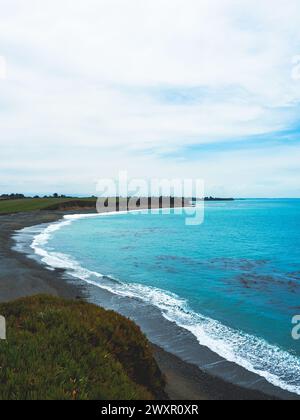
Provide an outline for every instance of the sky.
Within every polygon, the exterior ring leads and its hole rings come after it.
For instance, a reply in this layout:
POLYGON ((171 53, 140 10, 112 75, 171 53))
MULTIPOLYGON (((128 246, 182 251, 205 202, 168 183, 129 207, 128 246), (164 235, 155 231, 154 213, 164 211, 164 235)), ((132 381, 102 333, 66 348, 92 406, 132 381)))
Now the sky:
POLYGON ((245 197, 300 197, 300 0, 164 0, 25 0, 0 0, 0 193, 21 192, 28 194, 62 193, 83 195, 95 194, 97 181, 103 178, 115 178, 120 170, 128 172, 130 178, 195 178, 204 180, 206 195, 245 197))

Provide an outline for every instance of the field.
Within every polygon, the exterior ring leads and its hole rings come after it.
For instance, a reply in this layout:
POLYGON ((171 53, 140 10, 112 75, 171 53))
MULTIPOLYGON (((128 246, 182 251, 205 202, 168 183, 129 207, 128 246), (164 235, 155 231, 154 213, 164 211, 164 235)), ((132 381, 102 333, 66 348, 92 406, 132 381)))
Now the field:
POLYGON ((133 322, 115 313, 81 301, 70 301, 47 296, 36 296, 0 305, 0 312, 7 320, 7 341, 0 341, 0 400, 12 399, 17 400, 104 400, 120 400, 154 399, 163 397, 164 381, 153 357, 149 342, 133 322))
MULTIPOLYGON (((7 214, 45 210, 59 210, 63 211, 92 209, 96 211, 96 198, 89 197, 91 198, 28 198, 22 199, 0 200, 0 215, 7 214)), ((172 207, 176 207, 190 204, 190 198, 185 203, 183 198, 165 197, 167 205, 163 203, 163 197, 149 197, 133 198, 133 203, 129 203, 130 198, 125 198, 119 197, 117 198, 111 198, 109 202, 104 198, 103 205, 114 210, 134 210, 138 208, 147 208, 152 205, 153 208, 172 207)))
POLYGON ((0 200, 0 214, 4 214, 35 211, 41 210, 54 209, 64 204, 71 206, 78 207, 84 207, 88 206, 93 207, 96 203, 96 199, 92 198, 40 198, 36 199, 26 198, 27 199, 11 200, 0 200))

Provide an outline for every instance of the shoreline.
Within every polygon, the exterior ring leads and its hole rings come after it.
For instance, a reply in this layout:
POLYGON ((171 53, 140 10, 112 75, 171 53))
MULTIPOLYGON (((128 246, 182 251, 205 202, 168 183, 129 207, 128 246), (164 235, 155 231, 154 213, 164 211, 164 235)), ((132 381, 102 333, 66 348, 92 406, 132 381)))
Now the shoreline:
MULTIPOLYGON (((0 216, 0 262, 2 269, 0 276, 0 301, 2 302, 41 293, 73 299, 80 298, 87 299, 87 288, 83 285, 68 281, 63 275, 66 270, 57 270, 51 271, 41 264, 26 255, 12 249, 15 244, 13 236, 17 230, 37 225, 53 223, 60 220, 66 215, 66 211, 39 211, 31 213, 21 213, 12 215, 0 216)), ((165 375, 168 383, 166 391, 171 399, 194 400, 220 400, 225 399, 254 400, 276 399, 276 397, 269 396, 263 392, 249 389, 226 381, 204 372, 198 367, 179 358, 157 346, 153 345, 155 357, 161 370, 165 375)), ((75 212, 67 212, 68 215, 79 214, 77 208, 75 212)), ((83 215, 92 213, 85 210, 79 213, 83 215)), ((293 393, 289 397, 293 400, 293 393)))

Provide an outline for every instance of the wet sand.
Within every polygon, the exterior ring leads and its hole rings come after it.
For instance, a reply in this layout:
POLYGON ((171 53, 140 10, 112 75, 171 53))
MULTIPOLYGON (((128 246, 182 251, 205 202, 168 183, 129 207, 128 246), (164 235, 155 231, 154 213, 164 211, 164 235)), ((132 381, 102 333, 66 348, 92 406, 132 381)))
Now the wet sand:
MULTIPOLYGON (((16 230, 45 223, 50 223, 60 220, 66 212, 56 211, 40 211, 36 212, 0 216, 0 302, 10 301, 21 297, 39 294, 49 294, 71 299, 82 298, 86 296, 84 286, 75 285, 63 278, 63 270, 48 271, 43 265, 12 249, 14 245, 13 235, 16 230)), ((160 368, 167 380, 166 392, 171 400, 257 400, 274 399, 258 391, 248 390, 202 372, 197 366, 187 363, 158 347, 153 345, 155 357, 160 368)), ((78 214, 79 210, 72 213, 78 214)), ((89 212, 85 210, 82 214, 89 212)))
POLYGON ((38 294, 49 294, 73 299, 79 296, 84 296, 81 289, 62 280, 58 272, 48 270, 36 262, 25 255, 12 250, 15 243, 12 237, 15 231, 20 229, 38 224, 55 222, 61 218, 64 214, 57 212, 35 212, 28 213, 0 216, 0 302, 4 302, 14 300, 20 297, 30 296, 38 294))

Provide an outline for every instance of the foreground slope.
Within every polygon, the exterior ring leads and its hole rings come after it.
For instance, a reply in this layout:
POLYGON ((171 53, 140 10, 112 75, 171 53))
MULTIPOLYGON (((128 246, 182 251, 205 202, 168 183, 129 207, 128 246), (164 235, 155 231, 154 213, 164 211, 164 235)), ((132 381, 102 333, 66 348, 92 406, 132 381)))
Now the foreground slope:
POLYGON ((134 323, 115 313, 81 301, 72 301, 46 296, 37 296, 18 300, 14 302, 0 305, 0 314, 6 317, 7 325, 7 341, 0 341, 0 399, 121 399, 150 399, 163 397, 164 380, 153 358, 150 344, 134 323))
POLYGON ((72 207, 80 209, 91 208, 96 209, 96 198, 31 198, 23 198, 25 199, 7 200, 0 200, 0 214, 6 214, 35 211, 51 209, 60 209, 60 207, 67 207, 72 208, 72 207))

